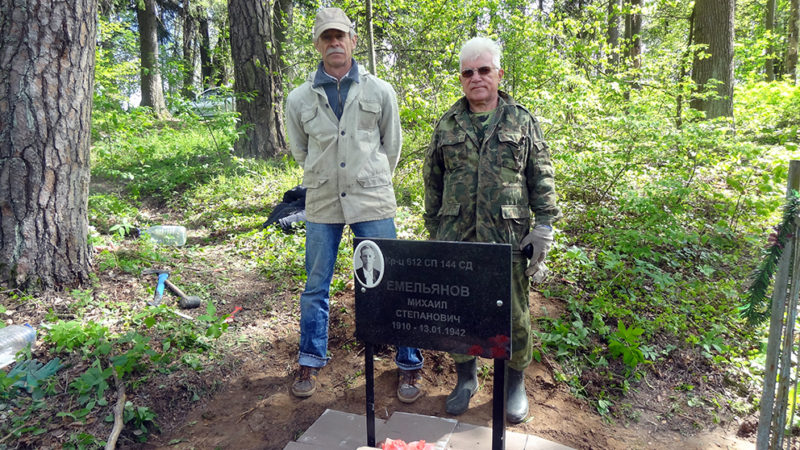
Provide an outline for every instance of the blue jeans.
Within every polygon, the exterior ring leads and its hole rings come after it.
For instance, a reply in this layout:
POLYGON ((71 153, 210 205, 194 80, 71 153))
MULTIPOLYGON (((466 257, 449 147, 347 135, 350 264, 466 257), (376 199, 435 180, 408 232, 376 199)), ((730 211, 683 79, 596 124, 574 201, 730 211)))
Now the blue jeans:
MULTIPOLYGON (((307 275, 305 289, 300 298, 301 317, 300 322, 301 333, 300 340, 299 365, 319 368, 325 366, 328 360, 327 353, 329 310, 329 292, 340 242, 345 224, 321 224, 306 221, 306 245, 305 264, 307 275)), ((355 223, 349 225, 356 237, 396 238, 396 231, 393 218, 355 223)), ((423 368, 423 359, 420 349, 398 346, 395 361, 399 369, 412 370, 423 368)))

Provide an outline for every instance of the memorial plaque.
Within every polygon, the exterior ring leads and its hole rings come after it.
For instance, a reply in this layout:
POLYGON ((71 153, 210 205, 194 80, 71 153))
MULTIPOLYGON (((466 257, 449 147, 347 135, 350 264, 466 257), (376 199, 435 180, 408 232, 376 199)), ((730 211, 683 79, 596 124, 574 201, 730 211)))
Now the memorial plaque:
POLYGON ((511 328, 511 246, 507 244, 399 240, 371 238, 356 238, 353 258, 355 278, 356 320, 356 337, 364 342, 399 345, 466 354, 495 359, 509 359, 511 352, 510 332, 511 328))

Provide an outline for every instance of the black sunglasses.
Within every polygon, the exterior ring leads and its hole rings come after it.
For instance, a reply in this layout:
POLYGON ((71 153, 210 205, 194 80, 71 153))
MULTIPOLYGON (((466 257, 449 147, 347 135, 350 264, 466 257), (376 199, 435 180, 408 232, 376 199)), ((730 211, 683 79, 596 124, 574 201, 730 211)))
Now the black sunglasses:
POLYGON ((468 68, 470 69, 465 69, 461 71, 461 76, 464 78, 470 78, 474 75, 477 70, 478 75, 484 76, 488 75, 492 71, 493 67, 487 66, 483 66, 476 69, 468 68))

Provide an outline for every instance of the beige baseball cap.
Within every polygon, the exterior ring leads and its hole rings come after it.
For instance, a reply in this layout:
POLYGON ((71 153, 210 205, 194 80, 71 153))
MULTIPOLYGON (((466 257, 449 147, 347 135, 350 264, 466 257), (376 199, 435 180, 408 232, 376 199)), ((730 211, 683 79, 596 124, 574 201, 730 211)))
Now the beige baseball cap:
POLYGON ((314 34, 313 40, 316 42, 324 31, 331 29, 336 29, 345 32, 350 32, 352 29, 352 23, 341 8, 323 8, 317 12, 315 22, 313 34, 314 34))

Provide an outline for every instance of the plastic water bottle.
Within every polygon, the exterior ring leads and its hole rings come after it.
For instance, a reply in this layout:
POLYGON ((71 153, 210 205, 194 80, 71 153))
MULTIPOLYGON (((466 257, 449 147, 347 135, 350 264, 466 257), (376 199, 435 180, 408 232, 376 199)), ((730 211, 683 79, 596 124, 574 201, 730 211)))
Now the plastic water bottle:
POLYGON ((143 231, 150 236, 151 241, 164 245, 183 246, 186 241, 186 229, 184 226, 176 225, 155 225, 157 226, 152 226, 143 231))
POLYGON ((0 369, 15 361, 15 356, 17 352, 25 348, 28 344, 33 345, 36 339, 36 332, 34 328, 28 324, 23 325, 10 325, 0 329, 0 369))

